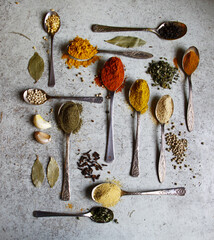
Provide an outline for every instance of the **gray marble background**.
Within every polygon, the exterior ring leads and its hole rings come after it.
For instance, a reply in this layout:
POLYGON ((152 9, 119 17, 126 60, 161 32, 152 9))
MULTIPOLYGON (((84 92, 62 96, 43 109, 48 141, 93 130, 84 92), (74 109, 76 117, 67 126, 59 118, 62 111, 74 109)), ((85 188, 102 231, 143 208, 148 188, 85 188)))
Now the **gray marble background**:
POLYGON ((0 111, 1 115, 0 130, 0 239, 119 239, 168 239, 209 240, 214 238, 214 200, 213 122, 213 69, 214 63, 213 52, 214 0, 168 1, 127 0, 123 1, 103 0, 80 1, 20 0, 18 5, 13 1, 0 0, 0 27, 1 31, 0 44, 0 111), (140 37, 148 43, 139 50, 152 52, 154 61, 165 56, 172 65, 174 56, 181 56, 182 52, 194 44, 200 51, 200 65, 192 76, 194 96, 195 130, 189 134, 185 125, 181 126, 180 123, 185 123, 185 100, 188 93, 188 85, 182 73, 178 82, 169 90, 158 90, 151 86, 151 78, 145 72, 150 60, 137 60, 121 57, 126 69, 127 82, 130 83, 139 78, 147 80, 151 93, 149 104, 150 108, 155 100, 165 94, 170 94, 174 100, 175 110, 172 119, 176 126, 175 133, 182 132, 182 136, 188 140, 187 163, 192 167, 193 173, 188 169, 174 170, 170 161, 171 155, 167 152, 167 174, 163 185, 158 182, 156 171, 157 150, 160 140, 160 126, 155 124, 150 110, 141 116, 140 133, 140 177, 134 178, 129 175, 133 149, 133 134, 137 117, 131 118, 132 111, 127 102, 126 91, 115 95, 115 161, 103 170, 99 182, 115 179, 120 182, 124 190, 134 191, 175 187, 174 183, 186 187, 187 193, 185 197, 165 196, 131 196, 123 197, 118 205, 112 208, 119 223, 97 224, 85 218, 78 220, 74 218, 50 218, 36 219, 31 215, 34 210, 62 211, 67 212, 79 212, 81 208, 86 209, 96 205, 88 195, 88 190, 93 185, 92 181, 83 178, 76 166, 78 149, 82 152, 90 150, 100 152, 102 164, 104 159, 107 133, 107 112, 110 102, 105 98, 107 94, 106 90, 92 84, 94 77, 100 67, 111 55, 103 55, 100 62, 85 69, 67 69, 61 57, 62 52, 69 40, 77 36, 89 39, 92 44, 104 49, 121 49, 103 41, 119 35, 140 37), (83 103, 83 125, 78 134, 71 136, 70 170, 71 178, 71 200, 67 202, 60 201, 60 195, 62 180, 62 164, 65 152, 65 135, 58 129, 55 119, 55 112, 61 101, 53 101, 41 106, 29 106, 20 98, 23 90, 34 87, 42 88, 51 94, 78 95, 92 96, 100 92, 104 98, 103 105, 83 103), (120 26, 145 27, 154 27, 166 20, 177 20, 185 23, 188 28, 187 34, 181 39, 174 41, 163 41, 153 34, 144 32, 120 33, 93 33, 90 28, 93 23, 120 26), (48 56, 46 52, 50 47, 50 41, 44 41, 42 37, 47 36, 42 27, 42 20, 46 12, 51 8, 55 9, 61 17, 61 28, 55 37, 54 46, 54 60, 56 83, 54 88, 48 88, 48 56), (31 170, 37 154, 45 169, 51 155, 56 159, 60 167, 59 180, 51 190, 46 178, 41 188, 36 189, 31 182, 31 170), (52 128, 46 131, 52 136, 52 143, 42 146, 33 139, 33 133, 36 129, 32 123, 32 116, 37 113, 52 123, 52 128), (33 45, 45 61, 45 72, 36 85, 27 70, 28 61, 34 52, 33 45), (29 37, 31 41, 21 36, 10 32, 19 32, 29 37), (76 76, 80 71, 85 82, 81 82, 80 76, 76 76), (66 208, 69 202, 73 205, 73 210, 66 208), (52 107, 54 112, 50 113, 52 107))

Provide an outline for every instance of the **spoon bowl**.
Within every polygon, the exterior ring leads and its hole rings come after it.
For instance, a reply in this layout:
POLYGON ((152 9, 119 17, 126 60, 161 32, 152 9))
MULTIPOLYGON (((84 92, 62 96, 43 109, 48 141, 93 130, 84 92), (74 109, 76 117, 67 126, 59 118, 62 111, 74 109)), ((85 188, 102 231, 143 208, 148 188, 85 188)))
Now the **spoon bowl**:
POLYGON ((155 33, 158 37, 167 40, 173 40, 178 39, 182 37, 186 34, 187 30, 187 26, 183 23, 175 21, 166 21, 161 24, 156 28, 140 28, 120 27, 114 27, 110 26, 98 25, 96 24, 92 25, 92 31, 95 32, 112 32, 131 31, 144 31, 151 32, 155 33))
POLYGON ((78 213, 74 214, 70 213, 50 212, 44 211, 35 211, 33 212, 33 216, 38 218, 39 217, 61 217, 65 216, 72 217, 87 217, 91 219, 93 221, 97 223, 107 223, 113 220, 114 219, 114 215, 113 211, 107 208, 103 207, 94 207, 85 213, 78 213))
POLYGON ((55 85, 55 76, 54 72, 53 55, 53 43, 54 35, 59 31, 61 24, 61 20, 59 23, 58 29, 55 30, 57 31, 52 32, 54 33, 48 31, 48 27, 46 23, 47 19, 52 16, 56 16, 60 19, 59 15, 54 11, 49 11, 46 15, 44 19, 43 26, 44 26, 44 30, 51 36, 51 55, 50 64, 49 77, 48 86, 50 87, 54 87, 55 85))

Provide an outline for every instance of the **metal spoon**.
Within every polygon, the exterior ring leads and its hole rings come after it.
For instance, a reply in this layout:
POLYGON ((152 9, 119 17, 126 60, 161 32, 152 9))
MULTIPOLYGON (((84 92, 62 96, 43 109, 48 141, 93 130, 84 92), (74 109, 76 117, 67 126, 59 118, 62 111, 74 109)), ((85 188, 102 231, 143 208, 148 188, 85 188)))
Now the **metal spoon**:
POLYGON ((53 15, 58 16, 60 18, 58 14, 54 11, 49 11, 46 15, 44 19, 43 26, 44 26, 44 30, 51 36, 51 58, 50 63, 49 80, 48 85, 49 87, 53 87, 55 84, 54 66, 53 63, 53 43, 54 35, 58 32, 59 28, 60 30, 61 20, 60 23, 59 27, 56 32, 54 33, 48 32, 48 27, 47 29, 46 21, 48 18, 49 17, 53 15))
POLYGON ((187 126, 189 131, 192 131, 194 127, 194 115, 193 104, 192 93, 192 89, 191 74, 196 70, 197 66, 195 68, 190 75, 187 74, 184 69, 184 59, 187 54, 191 51, 194 51, 198 57, 198 61, 199 59, 199 52, 197 48, 193 46, 186 50, 186 52, 184 54, 182 61, 182 66, 185 73, 186 73, 189 80, 189 96, 187 112, 187 126))
MULTIPOLYGON (((154 56, 150 53, 141 51, 121 51, 105 50, 97 49, 98 52, 96 53, 106 53, 110 54, 123 56, 137 59, 147 59, 152 57, 154 56)), ((80 61, 87 61, 94 57, 95 55, 92 57, 88 59, 80 59, 70 55, 69 53, 70 57, 71 57, 75 60, 80 61)))
POLYGON ((161 124, 161 148, 159 160, 158 165, 158 174, 159 180, 162 184, 163 180, 164 182, 166 169, 165 151, 165 138, 164 129, 165 123, 167 123, 170 119, 173 113, 174 109, 173 101, 171 98, 172 104, 172 110, 171 114, 168 119, 167 119, 164 121, 160 118, 158 113, 160 110, 160 102, 165 98, 169 97, 172 98, 168 95, 164 95, 164 96, 160 98, 156 106, 155 113, 156 116, 158 120, 161 124))
MULTIPOLYGON (((64 161, 63 172, 63 182, 61 195, 61 199, 65 201, 68 201, 70 198, 70 188, 69 171, 69 164, 70 146, 70 134, 72 133, 66 133, 66 156, 64 161)), ((65 103, 63 103, 60 107, 58 111, 58 116, 60 115, 62 108, 63 107, 65 103)), ((78 125, 79 121, 77 124, 78 125)), ((61 129, 64 131, 62 128, 61 129)))
MULTIPOLYGON (((110 93, 110 118, 109 122, 108 137, 107 146, 106 157, 105 161, 109 163, 111 163, 114 159, 114 140, 113 123, 114 106, 114 95, 116 91, 116 90, 114 91, 109 91, 110 93)), ((122 84, 118 87, 119 88, 122 84)), ((108 89, 106 86, 105 87, 108 89)))
POLYGON ((52 96, 47 94, 44 90, 40 89, 28 89, 24 91, 23 96, 24 101, 29 104, 35 105, 39 105, 43 104, 47 101, 51 99, 63 99, 72 100, 83 101, 95 103, 102 103, 103 101, 103 97, 96 96, 94 97, 87 97, 71 96, 52 96), (27 97, 28 93, 29 90, 36 91, 34 90, 39 90, 44 94, 46 95, 46 99, 41 103, 37 104, 34 103, 29 101, 27 97))
POLYGON ((182 37, 186 34, 187 30, 187 26, 183 23, 174 21, 166 21, 168 22, 164 22, 161 24, 156 28, 140 28, 120 27, 116 27, 100 25, 94 24, 96 25, 92 25, 92 31, 95 32, 111 32, 130 31, 146 31, 154 33, 159 37, 163 39, 170 40, 174 40, 182 37))
MULTIPOLYGON (((184 196, 186 193, 186 189, 183 187, 179 187, 177 188, 172 188, 168 189, 156 190, 145 191, 131 192, 120 189, 121 191, 121 197, 127 195, 169 195, 184 196)), ((103 184, 103 183, 94 187, 91 193, 91 196, 94 201, 97 202, 94 197, 95 195, 96 188, 97 188, 103 184)), ((118 185, 117 187, 119 188, 118 185)))
POLYGON ((71 213, 54 212, 40 211, 35 211, 33 212, 33 216, 38 218, 39 217, 61 217, 65 216, 72 217, 87 217, 91 219, 93 221, 99 223, 106 223, 112 221, 114 217, 113 211, 107 208, 101 207, 95 207, 84 213, 75 213, 77 214, 71 213), (102 214, 102 218, 96 218, 94 214, 96 211, 104 212, 104 217, 102 214), (106 219, 105 221, 105 217, 106 215, 106 219))

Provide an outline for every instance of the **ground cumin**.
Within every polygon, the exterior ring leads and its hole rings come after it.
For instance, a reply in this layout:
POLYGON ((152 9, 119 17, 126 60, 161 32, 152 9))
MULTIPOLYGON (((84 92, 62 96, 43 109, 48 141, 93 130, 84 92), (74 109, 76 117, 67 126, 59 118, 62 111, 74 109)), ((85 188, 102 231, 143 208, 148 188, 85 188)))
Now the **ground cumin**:
POLYGON ((121 190, 116 184, 110 183, 106 183, 99 185, 96 189, 93 195, 95 201, 101 204, 105 207, 110 207, 114 206, 119 202, 121 195, 121 190))

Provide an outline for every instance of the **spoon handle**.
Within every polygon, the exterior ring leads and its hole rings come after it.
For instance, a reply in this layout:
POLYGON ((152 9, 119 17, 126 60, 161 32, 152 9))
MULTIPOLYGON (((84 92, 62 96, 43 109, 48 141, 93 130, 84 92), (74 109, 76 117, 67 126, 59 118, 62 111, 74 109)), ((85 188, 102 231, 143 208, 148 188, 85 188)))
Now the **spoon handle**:
POLYGON ((53 57, 53 41, 54 37, 55 36, 51 35, 51 53, 50 66, 49 79, 48 86, 50 87, 54 87, 55 85, 55 77, 54 72, 53 57))
POLYGON ((122 27, 118 27, 108 26, 95 24, 93 25, 92 26, 92 31, 95 32, 113 32, 128 31, 152 31, 152 29, 150 28, 138 28, 122 27))
POLYGON ((165 141, 164 128, 164 124, 161 124, 161 148, 159 160, 158 167, 158 171, 159 181, 162 183, 164 181, 165 177, 166 166, 165 157, 165 141))
POLYGON ((67 201, 70 199, 70 188, 69 184, 70 186, 69 179, 69 160, 70 144, 70 134, 66 134, 66 157, 64 163, 64 164, 63 181, 61 197, 62 200, 67 201))
POLYGON ((57 99, 64 99, 71 100, 84 101, 94 103, 102 103, 103 101, 103 97, 82 97, 66 96, 50 96, 50 98, 57 99))
POLYGON ((108 140, 107 145, 106 158, 106 162, 110 163, 111 162, 114 160, 114 142, 113 125, 113 118, 114 106, 113 101, 114 103, 114 92, 109 92, 111 93, 110 108, 110 119, 109 123, 108 140))
POLYGON ((54 212, 42 211, 34 211, 33 214, 34 217, 58 217, 62 216, 77 217, 84 217, 86 216, 85 213, 72 214, 70 213, 54 212))
POLYGON ((171 195, 184 196, 186 193, 186 189, 183 187, 179 187, 177 188, 166 189, 160 190, 156 190, 140 192, 132 192, 122 191, 122 195, 171 195))
POLYGON ((189 98, 188 102, 187 115, 187 126, 190 133, 193 130, 194 126, 194 113, 193 106, 192 91, 192 87, 191 76, 188 76, 189 82, 189 98))
POLYGON ((139 51, 118 51, 104 50, 98 49, 98 53, 111 53, 109 54, 119 55, 132 58, 139 59, 147 59, 153 57, 153 55, 147 52, 139 51))
POLYGON ((139 133, 140 117, 140 112, 137 112, 137 123, 136 136, 136 140, 135 145, 134 154, 131 166, 131 170, 130 175, 134 177, 138 177, 139 175, 139 162, 138 158, 139 152, 139 133))

